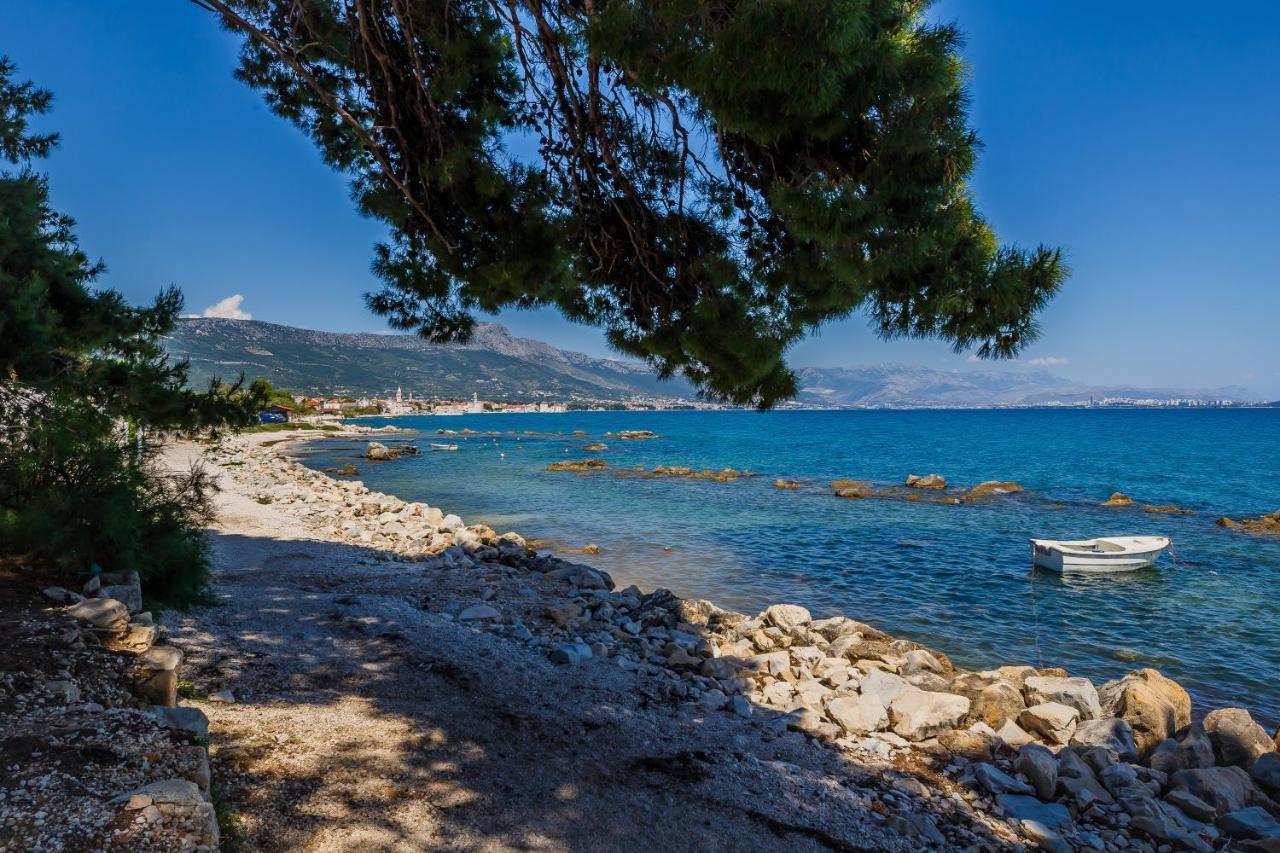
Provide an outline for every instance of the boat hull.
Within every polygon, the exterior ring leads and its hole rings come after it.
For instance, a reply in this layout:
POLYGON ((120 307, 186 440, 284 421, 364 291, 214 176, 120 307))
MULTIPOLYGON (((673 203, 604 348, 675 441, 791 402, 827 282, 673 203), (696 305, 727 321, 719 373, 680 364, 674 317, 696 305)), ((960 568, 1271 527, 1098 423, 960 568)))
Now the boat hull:
MULTIPOLYGON (((1079 572, 1112 573, 1132 571, 1154 565, 1169 544, 1169 540, 1162 537, 1135 537, 1140 543, 1119 551, 1087 551, 1042 540, 1031 540, 1034 563, 1037 567, 1054 572, 1079 572)), ((1091 542, 1108 540, 1089 540, 1091 542)), ((1070 543, 1083 545, 1086 543, 1070 543)))

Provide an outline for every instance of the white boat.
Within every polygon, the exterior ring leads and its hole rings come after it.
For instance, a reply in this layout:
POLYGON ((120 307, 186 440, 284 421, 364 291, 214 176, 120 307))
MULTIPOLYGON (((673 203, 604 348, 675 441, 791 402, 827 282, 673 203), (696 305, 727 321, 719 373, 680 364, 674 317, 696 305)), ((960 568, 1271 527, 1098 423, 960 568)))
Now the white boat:
POLYGON ((1162 552, 1170 546, 1170 539, 1160 536, 1143 536, 1133 537, 1117 536, 1073 541, 1030 539, 1035 565, 1051 571, 1116 572, 1131 571, 1154 564, 1162 552))
POLYGON ((430 443, 429 447, 433 451, 457 451, 459 446, 455 443, 430 443))

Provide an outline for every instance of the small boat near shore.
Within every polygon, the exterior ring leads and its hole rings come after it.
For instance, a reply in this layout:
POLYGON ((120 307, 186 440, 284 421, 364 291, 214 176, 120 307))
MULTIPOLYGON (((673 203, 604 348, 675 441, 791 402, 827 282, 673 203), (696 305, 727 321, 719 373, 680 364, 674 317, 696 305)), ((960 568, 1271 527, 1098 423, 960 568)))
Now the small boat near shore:
POLYGON ((435 451, 456 451, 459 449, 457 443, 429 443, 430 450, 435 451))
POLYGON ((1142 536, 1132 537, 1118 536, 1081 540, 1063 540, 1031 539, 1034 563, 1037 567, 1056 572, 1074 571, 1107 573, 1130 571, 1152 565, 1171 544, 1169 538, 1160 536, 1142 536))

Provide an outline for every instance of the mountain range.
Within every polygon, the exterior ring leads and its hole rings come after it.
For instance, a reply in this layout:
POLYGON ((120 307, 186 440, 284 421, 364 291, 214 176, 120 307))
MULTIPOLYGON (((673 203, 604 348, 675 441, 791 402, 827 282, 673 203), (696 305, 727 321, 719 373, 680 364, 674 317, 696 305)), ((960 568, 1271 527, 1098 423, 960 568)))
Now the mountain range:
MULTIPOLYGON (((214 377, 233 379, 242 372, 248 379, 267 378, 275 386, 302 393, 388 396, 398 387, 417 397, 463 399, 476 395, 494 401, 550 400, 576 403, 694 397, 693 388, 682 380, 659 380, 650 367, 636 362, 595 357, 559 349, 545 342, 514 336, 500 324, 480 323, 468 344, 436 345, 409 334, 336 333, 301 329, 258 321, 211 318, 184 318, 166 344, 171 357, 189 359, 191 383, 198 387, 214 377)), ((799 368, 799 404, 839 407, 951 407, 1030 406, 1057 403, 1082 403, 1107 397, 1152 400, 1245 400, 1251 396, 1238 386, 1207 390, 1088 386, 1039 370, 937 370, 914 365, 884 364, 839 368, 799 368)))

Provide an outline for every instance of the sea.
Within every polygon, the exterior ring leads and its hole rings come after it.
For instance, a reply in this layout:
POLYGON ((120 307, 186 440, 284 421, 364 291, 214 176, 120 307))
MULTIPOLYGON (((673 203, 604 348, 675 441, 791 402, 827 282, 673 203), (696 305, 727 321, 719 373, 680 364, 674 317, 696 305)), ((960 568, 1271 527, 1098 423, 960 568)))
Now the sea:
POLYGON ((1253 517, 1280 509, 1280 409, 1028 409, 1022 410, 634 411, 418 416, 361 420, 372 427, 390 423, 416 432, 386 439, 416 443, 424 453, 381 464, 358 460, 364 446, 349 439, 318 439, 299 452, 304 463, 320 470, 354 461, 366 486, 526 537, 611 573, 619 586, 663 587, 751 614, 780 601, 803 605, 819 617, 842 614, 944 651, 959 665, 976 669, 1011 663, 1057 666, 1101 682, 1141 667, 1155 667, 1190 690, 1199 713, 1227 705, 1246 707, 1270 729, 1280 722, 1280 541, 1227 530, 1214 523, 1220 516, 1253 517), (1171 536, 1174 547, 1152 568, 1118 575, 1059 575, 1032 570, 1028 539, 1148 534, 1171 536), (929 472, 943 475, 953 487, 993 480, 1016 481, 1025 491, 977 503, 838 498, 830 482, 844 478, 890 486, 929 472), (658 465, 752 472, 735 481, 635 476, 658 465), (608 467, 593 473, 546 471, 553 461, 604 458, 608 467), (1099 506, 1116 490, 1136 501, 1128 509, 1099 506), (625 440, 607 435, 626 430, 652 430, 657 438, 625 440), (456 441, 459 452, 430 452, 431 441, 456 441), (1145 511, 1144 504, 1180 507, 1188 515, 1145 511), (795 490, 775 487, 778 478, 799 482, 795 490), (592 442, 605 442, 606 450, 585 451, 592 442))

